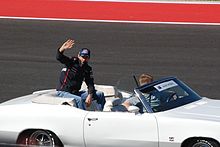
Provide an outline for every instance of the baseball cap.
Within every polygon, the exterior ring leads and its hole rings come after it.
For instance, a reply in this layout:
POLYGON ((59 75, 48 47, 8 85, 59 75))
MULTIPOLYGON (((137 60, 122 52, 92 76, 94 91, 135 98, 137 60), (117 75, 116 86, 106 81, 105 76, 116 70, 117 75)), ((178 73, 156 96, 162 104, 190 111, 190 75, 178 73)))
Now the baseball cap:
POLYGON ((79 54, 81 57, 85 57, 86 56, 90 58, 90 50, 87 48, 82 48, 79 53, 79 54))

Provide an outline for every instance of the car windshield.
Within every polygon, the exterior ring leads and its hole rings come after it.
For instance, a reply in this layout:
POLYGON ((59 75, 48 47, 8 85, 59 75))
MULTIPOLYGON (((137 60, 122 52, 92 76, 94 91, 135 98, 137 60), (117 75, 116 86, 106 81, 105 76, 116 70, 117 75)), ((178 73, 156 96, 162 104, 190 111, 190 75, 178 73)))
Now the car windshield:
POLYGON ((167 110, 175 108, 201 99, 202 98, 191 89, 182 82, 179 80, 175 78, 165 78, 167 79, 160 80, 143 86, 139 88, 140 91, 142 96, 140 97, 145 99, 144 101, 150 106, 153 111, 154 112, 158 112, 167 110))

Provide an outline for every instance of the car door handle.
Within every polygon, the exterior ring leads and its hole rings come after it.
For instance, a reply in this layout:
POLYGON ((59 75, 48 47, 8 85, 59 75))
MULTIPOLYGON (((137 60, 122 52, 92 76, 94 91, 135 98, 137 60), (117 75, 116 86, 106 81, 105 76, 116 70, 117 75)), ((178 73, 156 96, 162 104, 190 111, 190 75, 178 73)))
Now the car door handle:
POLYGON ((88 118, 88 121, 94 121, 98 120, 98 118, 88 118))

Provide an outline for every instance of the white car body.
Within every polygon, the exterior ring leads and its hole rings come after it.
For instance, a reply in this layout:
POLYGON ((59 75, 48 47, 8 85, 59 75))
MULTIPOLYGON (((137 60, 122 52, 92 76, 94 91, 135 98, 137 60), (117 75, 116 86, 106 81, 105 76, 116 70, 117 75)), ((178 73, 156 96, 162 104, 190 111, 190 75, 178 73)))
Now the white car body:
MULTIPOLYGON (((18 142, 19 136, 21 138, 24 132, 33 132, 37 130, 41 130, 51 132, 59 142, 57 146, 74 147, 144 147, 188 147, 189 143, 195 141, 210 144, 209 141, 214 142, 215 145, 219 145, 220 137, 220 101, 206 98, 202 98, 199 100, 177 107, 162 111, 154 112, 147 112, 141 113, 102 111, 89 111, 83 110, 70 106, 57 104, 59 100, 48 103, 49 102, 37 102, 35 101, 43 98, 47 99, 49 94, 55 94, 55 90, 48 90, 44 91, 40 91, 32 94, 8 101, 4 103, 0 104, 0 144, 9 145, 15 144, 18 142)), ((121 92, 123 97, 128 97, 130 93, 121 92)), ((108 98, 111 100, 115 98, 108 98)))

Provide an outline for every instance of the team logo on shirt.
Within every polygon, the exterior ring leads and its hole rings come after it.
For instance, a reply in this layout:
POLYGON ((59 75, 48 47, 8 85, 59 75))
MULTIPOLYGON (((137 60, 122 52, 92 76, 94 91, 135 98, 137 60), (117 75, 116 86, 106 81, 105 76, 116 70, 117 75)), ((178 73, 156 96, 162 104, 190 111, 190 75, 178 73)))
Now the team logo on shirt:
POLYGON ((62 68, 62 70, 60 70, 66 72, 67 70, 67 68, 62 68))

